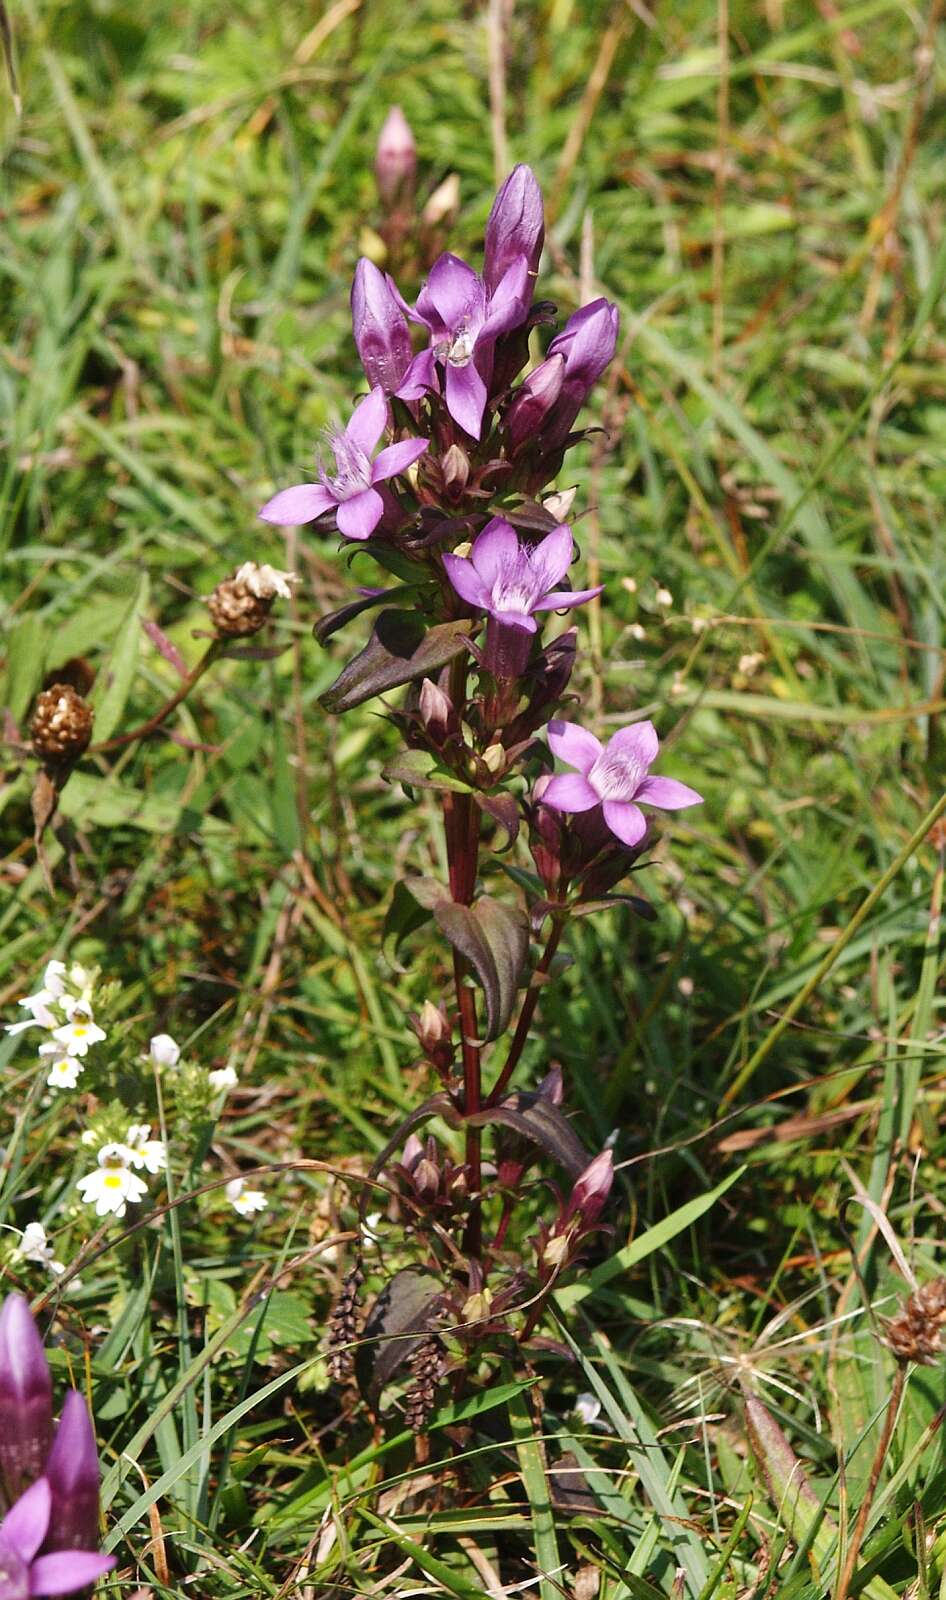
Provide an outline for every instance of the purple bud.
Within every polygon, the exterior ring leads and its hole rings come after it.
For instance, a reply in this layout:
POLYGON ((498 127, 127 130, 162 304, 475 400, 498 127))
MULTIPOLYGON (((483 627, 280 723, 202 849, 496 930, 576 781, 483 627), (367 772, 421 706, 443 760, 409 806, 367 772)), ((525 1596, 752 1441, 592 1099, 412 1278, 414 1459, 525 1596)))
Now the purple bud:
POLYGON ((607 1149, 594 1158, 577 1179, 566 1208, 564 1220, 568 1221, 578 1215, 584 1228, 592 1227, 603 1210, 613 1183, 613 1159, 611 1150, 607 1149))
POLYGON ((449 696, 429 678, 425 678, 422 683, 419 695, 418 708, 425 730, 433 742, 439 744, 445 739, 450 729, 453 706, 449 696))
POLYGON ((506 411, 503 424, 513 453, 534 440, 560 395, 565 377, 566 359, 564 353, 557 353, 550 356, 531 372, 516 391, 506 411))
POLYGON ((407 320, 388 277, 366 258, 361 258, 356 268, 351 293, 351 303, 354 338, 369 385, 373 388, 380 386, 385 393, 394 393, 400 387, 412 359, 412 349, 407 320))
POLYGON ((15 1293, 9 1295, 0 1310, 0 1468, 11 1500, 42 1474, 52 1436, 52 1381, 43 1345, 26 1299, 15 1293))
POLYGON ((94 1431, 87 1407, 81 1395, 71 1389, 66 1396, 62 1413, 46 1466, 46 1475, 53 1495, 48 1538, 50 1549, 92 1549, 97 1545, 99 1510, 99 1462, 94 1431))
POLYGON ((617 308, 603 297, 583 307, 570 318, 565 327, 552 341, 547 356, 563 354, 566 363, 562 390, 542 439, 544 450, 555 449, 562 445, 590 391, 613 357, 616 348, 619 320, 617 308))
POLYGON ((453 443, 441 458, 441 469, 445 488, 453 498, 459 499, 465 491, 470 475, 470 463, 468 455, 459 444, 453 443))
POLYGON ((380 198, 386 204, 390 204, 413 183, 416 171, 416 145, 411 128, 399 106, 393 106, 389 112, 379 134, 375 159, 375 172, 380 198))
POLYGON ((489 291, 494 291, 506 271, 518 257, 525 257, 530 274, 528 293, 529 301, 544 242, 544 223, 542 194, 532 169, 523 163, 514 168, 498 191, 486 225, 484 260, 484 280, 489 291))

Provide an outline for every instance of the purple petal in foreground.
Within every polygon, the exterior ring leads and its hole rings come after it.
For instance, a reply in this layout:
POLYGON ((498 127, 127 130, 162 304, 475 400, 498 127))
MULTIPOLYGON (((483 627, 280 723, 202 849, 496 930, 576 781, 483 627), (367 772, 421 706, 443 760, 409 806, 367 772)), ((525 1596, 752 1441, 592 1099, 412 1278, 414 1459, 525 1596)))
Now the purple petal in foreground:
POLYGON ((474 439, 479 438, 487 396, 487 391, 485 383, 471 360, 464 367, 447 362, 445 372, 445 397, 448 411, 455 421, 474 439))
POLYGON ((647 828, 646 819, 637 805, 632 802, 610 800, 604 802, 602 809, 605 821, 611 830, 621 842, 630 847, 636 846, 644 836, 647 828))
POLYGON ((613 735, 608 745, 609 754, 624 760, 634 760, 645 771, 656 759, 659 749, 659 741, 653 722, 643 721, 622 729, 613 735))
POLYGON ((553 775, 542 794, 541 803, 554 809, 571 812, 581 812, 589 810, 599 804, 599 797, 586 778, 579 773, 553 775))
POLYGON ((490 600, 489 590, 470 559, 447 554, 443 558, 444 568, 454 589, 467 604, 485 609, 489 608, 490 600))
POLYGON ((604 585, 599 585, 591 589, 575 591, 568 590, 554 591, 546 594, 544 598, 534 604, 533 611, 565 609, 586 603, 603 592, 604 585))
POLYGON ((528 272, 526 260, 520 257, 509 266, 492 297, 483 330, 484 335, 492 339, 518 325, 524 320, 528 297, 528 272))
POLYGON ((602 752, 602 745, 594 735, 577 725, 559 720, 554 720, 549 723, 547 731, 548 742, 553 754, 586 775, 602 752))
POLYGON ((424 321, 441 323, 444 328, 452 330, 467 321, 481 321, 485 310, 485 292, 482 282, 470 266, 460 258, 448 252, 441 255, 434 264, 417 301, 417 311, 424 321))
POLYGON ((46 1537, 49 1524, 51 1501, 50 1487, 45 1477, 40 1477, 13 1505, 0 1524, 0 1549, 4 1545, 15 1552, 24 1563, 30 1563, 46 1537))
POLYGON ((671 778, 656 776, 647 776, 637 790, 636 799, 665 810, 683 809, 703 802, 703 797, 696 791, 680 781, 671 778))
POLYGON ((72 1593, 93 1583, 96 1579, 112 1569, 117 1564, 114 1557, 83 1551, 64 1551, 41 1556, 34 1561, 30 1570, 30 1594, 37 1596, 55 1596, 72 1593))
POLYGON ((372 482, 377 483, 398 475, 407 470, 427 450, 429 441, 425 439, 408 439, 385 447, 375 459, 372 465, 372 482))
POLYGON ((97 1543, 99 1492, 99 1463, 94 1431, 87 1407, 81 1395, 71 1389, 66 1396, 61 1417, 44 1470, 53 1496, 49 1524, 49 1542, 55 1549, 82 1549, 97 1543))
POLYGON ((362 540, 369 538, 383 514, 384 504, 380 495, 375 488, 369 488, 338 504, 337 512, 337 528, 346 537, 362 540))
POLYGON ((475 568, 489 589, 500 579, 505 568, 516 559, 519 549, 518 538, 512 526, 502 518, 496 517, 489 522, 475 541, 471 559, 475 568))
POLYGON ((379 386, 372 389, 368 396, 361 400, 355 408, 345 430, 345 434, 365 455, 370 457, 387 424, 388 416, 388 405, 383 391, 379 386))
POLYGON ((313 520, 324 512, 333 508, 336 502, 327 489, 317 484, 300 484, 279 492, 268 501, 259 512, 260 519, 279 526, 300 526, 313 520))

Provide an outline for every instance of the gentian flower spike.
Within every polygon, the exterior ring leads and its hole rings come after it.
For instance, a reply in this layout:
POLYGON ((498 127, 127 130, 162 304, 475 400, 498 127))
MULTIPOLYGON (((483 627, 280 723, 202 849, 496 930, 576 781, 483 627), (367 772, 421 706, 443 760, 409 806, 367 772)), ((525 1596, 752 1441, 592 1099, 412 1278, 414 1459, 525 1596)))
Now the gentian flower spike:
POLYGON ((356 407, 344 431, 332 434, 331 442, 336 461, 336 475, 330 476, 321 468, 317 484, 300 484, 279 492, 267 502, 258 514, 262 520, 281 526, 302 525, 335 508, 338 531, 349 539, 368 539, 382 516, 384 503, 375 486, 406 471, 429 446, 426 439, 411 439, 387 446, 372 460, 372 455, 387 424, 388 410, 384 392, 378 385, 356 407))
POLYGON ((538 630, 534 614, 541 611, 578 606, 601 592, 602 585, 586 590, 574 591, 557 587, 565 576, 574 552, 573 538, 567 525, 558 526, 535 547, 521 544, 513 527, 501 518, 494 518, 475 540, 469 559, 448 554, 443 557, 445 570, 455 591, 470 605, 486 611, 488 618, 485 664, 498 678, 519 676, 528 657, 529 637, 538 630))
POLYGON ((351 293, 353 336, 369 385, 380 388, 387 394, 399 393, 406 381, 407 392, 402 398, 419 398, 423 391, 423 386, 411 387, 408 377, 413 355, 407 319, 391 279, 365 257, 356 266, 351 293))
POLYGON ((497 193, 486 225, 483 276, 487 290, 491 292, 497 288, 507 270, 522 256, 526 259, 529 276, 527 305, 531 302, 533 281, 537 272, 544 241, 544 219, 542 194, 534 174, 529 166, 520 163, 511 172, 497 193))
POLYGON ((702 802, 703 797, 683 783, 671 778, 649 776, 649 769, 658 755, 659 743, 653 724, 647 720, 618 731, 604 747, 597 738, 574 724, 553 720, 548 727, 549 744, 554 754, 578 770, 574 773, 555 775, 542 792, 542 805, 565 812, 584 812, 600 804, 609 830, 624 844, 633 848, 644 836, 648 824, 640 808, 641 802, 666 810, 682 809, 702 802))
POLYGON ((52 1435, 52 1381, 42 1341, 26 1299, 14 1292, 7 1297, 0 1312, 0 1466, 10 1499, 43 1471, 52 1435))
POLYGON ((445 252, 434 265, 411 314, 431 331, 431 347, 415 359, 411 376, 433 390, 439 388, 435 363, 443 364, 443 390, 447 409, 457 424, 475 439, 479 438, 486 403, 495 339, 525 321, 530 295, 527 257, 519 256, 510 263, 492 293, 474 271, 458 257, 445 252))
POLYGON ((616 348, 619 323, 618 308, 602 297, 583 307, 570 318, 563 329, 549 344, 547 360, 562 354, 566 359, 560 394, 551 412, 542 435, 542 445, 549 450, 563 444, 589 393, 612 359, 616 348))
POLYGON ((76 1390, 69 1390, 65 1398, 62 1413, 46 1464, 45 1475, 49 1483, 52 1498, 48 1538, 54 1548, 64 1550, 89 1548, 97 1542, 98 1531, 100 1474, 95 1434, 85 1401, 76 1390))
POLYGON ((68 1549, 37 1554, 47 1539, 51 1508, 51 1490, 46 1478, 41 1477, 15 1502, 0 1524, 0 1600, 27 1600, 33 1596, 56 1596, 75 1593, 91 1584, 115 1565, 115 1558, 89 1550, 68 1549))

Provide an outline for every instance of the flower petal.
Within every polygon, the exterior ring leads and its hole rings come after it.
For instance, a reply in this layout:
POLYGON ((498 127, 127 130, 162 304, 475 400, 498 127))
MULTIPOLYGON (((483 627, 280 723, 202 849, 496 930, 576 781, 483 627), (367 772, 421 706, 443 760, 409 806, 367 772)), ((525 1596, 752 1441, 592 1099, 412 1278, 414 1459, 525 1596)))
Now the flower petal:
POLYGON ((491 589, 507 566, 515 560, 520 549, 518 538, 512 526, 502 518, 496 517, 490 521, 476 539, 471 554, 471 562, 489 589, 491 589))
POLYGON ((491 604, 490 609, 490 615, 499 623, 506 627, 513 627, 533 634, 537 632, 537 625, 532 616, 518 611, 504 611, 491 604))
POLYGON ((89 1551, 69 1550, 40 1556, 33 1564, 30 1571, 30 1595, 52 1596, 73 1593, 90 1584, 115 1566, 116 1558, 89 1551))
POLYGON ((570 812, 583 812, 591 809, 599 804, 599 797, 583 775, 576 773, 554 775, 542 792, 541 803, 554 809, 570 812))
POLYGON ((642 721, 620 730, 609 740, 608 751, 623 758, 631 758, 638 763, 641 770, 646 770, 656 758, 659 750, 659 741, 653 723, 649 721, 642 721))
POLYGON ((634 802, 605 801, 602 807, 604 818, 609 828, 621 842, 630 847, 637 845, 647 832, 647 820, 634 802))
POLYGON ((565 524, 561 524, 543 539, 535 548, 532 554, 532 564, 537 573, 541 575, 543 591, 551 589, 560 582, 568 570, 574 553, 574 543, 570 528, 565 524))
POLYGON ((372 482, 377 483, 398 475, 407 470, 428 448, 429 441, 425 439, 409 439, 389 445, 381 451, 372 464, 372 482))
POLYGON ((368 488, 352 497, 338 506, 337 519, 338 530, 346 537, 361 540, 369 538, 383 514, 384 502, 376 489, 368 488))
POLYGON ((683 809, 703 802, 703 798, 699 793, 680 781, 671 778, 656 776, 647 776, 637 790, 636 800, 650 804, 665 810, 683 809))
POLYGON ((447 362, 445 370, 445 398, 448 411, 458 425, 475 439, 479 439, 487 396, 486 386, 473 361, 461 368, 447 362))
POLYGON ((531 282, 529 278, 528 263, 524 256, 520 256, 508 267, 490 300, 488 315, 482 329, 482 337, 492 339, 520 325, 525 319, 531 294, 531 282))
POLYGON ((446 553, 443 558, 444 568, 453 587, 459 596, 470 605, 488 610, 490 603, 490 593, 481 576, 476 570, 472 560, 446 553))
POLYGON ((51 1506, 51 1489, 46 1477, 40 1477, 17 1500, 3 1519, 2 1526, 2 1541, 26 1563, 32 1561, 47 1535, 51 1506))
POLYGON ((437 377, 435 356, 433 349, 429 348, 418 353, 413 359, 400 385, 396 391, 397 397, 407 401, 419 401, 427 391, 439 392, 439 382, 437 377))
POLYGON ((566 590, 554 591, 547 594, 540 600, 533 605, 533 611, 565 609, 585 603, 603 592, 604 585, 600 585, 590 589, 575 591, 566 590))
POLYGON ((428 315, 422 319, 427 320, 432 310, 446 330, 457 331, 463 323, 472 323, 476 332, 485 315, 485 289, 482 281, 470 266, 457 256, 448 252, 441 255, 435 263, 418 298, 417 309, 421 311, 422 303, 428 315))
POLYGON ((376 386, 355 408, 346 426, 345 433, 365 455, 370 457, 387 424, 388 418, 388 409, 386 397, 380 386, 376 386))
POLYGON ((549 724, 547 730, 548 742, 553 754, 586 775, 602 752, 602 745, 596 737, 576 724, 553 719, 549 724))
POLYGON ((310 522, 335 505, 335 501, 330 493, 324 486, 317 484, 300 484, 279 492, 266 503, 258 514, 260 519, 279 526, 297 526, 310 522))

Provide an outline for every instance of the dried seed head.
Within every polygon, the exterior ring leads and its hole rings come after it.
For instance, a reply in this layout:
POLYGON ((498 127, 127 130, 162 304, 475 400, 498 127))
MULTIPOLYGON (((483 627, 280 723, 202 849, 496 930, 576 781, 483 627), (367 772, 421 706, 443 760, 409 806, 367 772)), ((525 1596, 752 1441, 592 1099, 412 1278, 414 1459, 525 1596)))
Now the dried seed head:
POLYGON ((942 1351, 942 1336, 946 1321, 946 1274, 931 1280, 909 1297, 898 1315, 887 1321, 885 1342, 899 1361, 930 1365, 936 1364, 942 1351))
POLYGON ((56 683, 38 696, 31 726, 31 735, 36 753, 47 761, 78 757, 87 747, 91 738, 94 713, 74 688, 67 684, 56 683))
POLYGON ((226 638, 248 637, 258 633, 267 620, 272 609, 274 592, 268 595, 256 593, 248 581, 237 576, 219 583, 206 602, 211 619, 219 636, 226 638))
POLYGON ((414 1381, 406 1396, 405 1413, 405 1423, 413 1432, 422 1432, 434 1408, 437 1386, 443 1374, 445 1364, 443 1347, 438 1337, 432 1336, 423 1340, 412 1353, 408 1362, 414 1381))
POLYGON ((365 1276, 360 1262, 356 1262, 345 1277, 336 1307, 329 1322, 328 1337, 328 1362, 329 1374, 334 1382, 341 1383, 350 1378, 353 1372, 354 1362, 351 1346, 357 1338, 360 1324, 359 1295, 365 1276))

